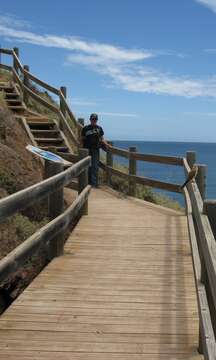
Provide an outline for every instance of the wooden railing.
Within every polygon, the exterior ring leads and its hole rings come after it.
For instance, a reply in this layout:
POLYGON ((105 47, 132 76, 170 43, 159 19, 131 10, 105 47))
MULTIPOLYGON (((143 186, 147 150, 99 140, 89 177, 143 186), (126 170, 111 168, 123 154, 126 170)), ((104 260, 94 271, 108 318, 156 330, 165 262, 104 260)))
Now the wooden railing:
POLYGON ((25 189, 11 195, 0 200, 0 222, 2 222, 10 216, 28 206, 48 196, 48 213, 50 220, 47 224, 35 233, 16 248, 0 261, 0 281, 5 280, 8 276, 14 272, 31 256, 35 253, 35 251, 42 247, 47 249, 50 259, 63 253, 65 233, 68 227, 75 218, 83 214, 87 214, 88 208, 88 196, 90 189, 88 182, 88 169, 91 159, 89 156, 83 157, 86 155, 86 151, 82 149, 81 154, 82 159, 78 162, 67 169, 63 171, 63 164, 60 163, 46 162, 46 175, 48 178, 25 189), (79 194, 71 205, 64 211, 64 203, 63 188, 71 183, 74 178, 78 178, 79 194))
MULTIPOLYGON (((198 165, 199 170, 196 182, 190 182, 184 191, 189 232, 195 279, 197 295, 200 324, 199 351, 204 354, 204 358, 211 360, 216 359, 216 243, 215 239, 216 201, 205 200, 205 187, 206 169, 205 165, 198 165)), ((196 158, 195 153, 191 152, 183 160, 184 171, 187 176, 196 158)))
POLYGON ((183 158, 179 157, 164 156, 160 155, 147 154, 143 154, 136 152, 136 147, 130 147, 129 150, 124 149, 120 148, 114 147, 110 141, 110 145, 106 152, 106 163, 100 161, 100 166, 106 173, 106 179, 108 184, 111 184, 111 180, 112 176, 116 176, 128 181, 129 195, 134 196, 136 195, 136 185, 139 184, 178 193, 182 192, 181 188, 179 184, 170 183, 157 180, 142 176, 137 176, 137 161, 142 161, 154 163, 173 165, 179 166, 183 166, 183 158), (113 158, 114 154, 115 155, 128 159, 128 173, 127 173, 115 168, 113 158))
POLYGON ((28 65, 22 65, 19 58, 19 48, 10 49, 6 49, 0 48, 0 54, 9 55, 12 59, 12 63, 10 66, 2 63, 0 64, 0 68, 12 72, 14 81, 18 84, 24 101, 27 106, 29 97, 33 98, 37 102, 57 115, 61 129, 71 145, 76 149, 78 148, 79 144, 79 135, 81 126, 79 122, 77 121, 66 100, 66 87, 62 87, 59 89, 46 83, 38 78, 34 75, 30 73, 28 65), (59 100, 59 104, 50 102, 41 96, 34 88, 33 84, 39 85, 44 90, 48 91, 57 96, 59 100))
MULTIPOLYGON (((188 152, 186 158, 138 153, 135 147, 131 147, 127 150, 115 147, 111 142, 106 154, 106 162, 100 162, 101 168, 105 171, 107 184, 111 185, 112 176, 120 177, 128 182, 129 195, 136 196, 136 186, 140 184, 173 192, 184 194, 194 271, 200 322, 199 351, 204 354, 204 358, 210 360, 216 360, 216 241, 216 201, 205 200, 205 189, 206 167, 198 164, 198 175, 196 181, 191 183, 182 191, 180 184, 170 183, 137 175, 137 161, 142 161, 167 165, 181 166, 187 176, 196 159, 196 153, 188 152), (128 173, 118 170, 114 166, 114 156, 118 156, 128 159, 128 173)), ((50 258, 60 255, 63 250, 63 234, 68 225, 80 211, 87 214, 87 200, 89 192, 87 169, 90 163, 90 159, 87 155, 86 150, 80 150, 79 158, 76 154, 68 154, 68 161, 81 160, 64 172, 60 165, 46 163, 46 169, 48 176, 52 175, 52 177, 8 197, 0 200, 0 222, 25 206, 49 195, 49 214, 51 221, 0 261, 0 281, 13 272, 30 256, 41 246, 49 246, 50 258), (73 203, 67 210, 63 212, 63 187, 71 182, 73 178, 79 176, 78 187, 79 195, 73 203)), ((66 87, 58 89, 44 82, 29 72, 29 67, 20 64, 18 48, 12 49, 0 49, 0 53, 10 55, 13 60, 12 66, 0 64, 0 68, 11 71, 14 79, 19 85, 26 103, 29 96, 58 115, 61 128, 68 140, 78 148, 78 139, 82 125, 75 118, 66 101, 66 87), (30 82, 35 83, 43 88, 59 97, 59 106, 44 99, 31 87, 30 82), (72 129, 68 122, 68 118, 72 124, 72 129)))
POLYGON ((128 181, 129 195, 135 196, 136 190, 136 185, 139 184, 170 191, 184 194, 190 239, 191 249, 193 260, 194 274, 196 286, 200 323, 199 351, 204 354, 204 358, 210 360, 216 359, 216 261, 216 201, 205 200, 206 174, 206 166, 197 164, 198 168, 198 174, 196 180, 191 183, 182 191, 181 186, 177 184, 169 183, 137 175, 137 160, 145 161, 153 163, 181 166, 185 173, 186 178, 196 160, 196 154, 193 152, 187 152, 187 157, 176 157, 137 153, 135 147, 132 147, 127 150, 114 147, 111 142, 106 154, 106 163, 102 162, 100 164, 101 168, 106 172, 107 181, 110 185, 112 176, 117 176, 128 181), (128 173, 115 169, 113 157, 115 155, 128 159, 128 173))

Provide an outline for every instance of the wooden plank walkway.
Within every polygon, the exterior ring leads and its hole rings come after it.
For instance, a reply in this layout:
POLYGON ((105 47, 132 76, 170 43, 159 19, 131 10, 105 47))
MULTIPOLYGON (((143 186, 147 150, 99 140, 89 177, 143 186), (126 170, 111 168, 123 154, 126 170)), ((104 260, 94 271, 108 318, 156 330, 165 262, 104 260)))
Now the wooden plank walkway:
POLYGON ((144 202, 122 198, 107 190, 92 190, 89 203, 89 215, 82 218, 66 244, 64 256, 53 260, 3 315, 0 319, 0 359, 17 360, 126 360, 197 360, 203 358, 196 352, 198 337, 198 318, 191 256, 185 215, 161 208, 144 202))

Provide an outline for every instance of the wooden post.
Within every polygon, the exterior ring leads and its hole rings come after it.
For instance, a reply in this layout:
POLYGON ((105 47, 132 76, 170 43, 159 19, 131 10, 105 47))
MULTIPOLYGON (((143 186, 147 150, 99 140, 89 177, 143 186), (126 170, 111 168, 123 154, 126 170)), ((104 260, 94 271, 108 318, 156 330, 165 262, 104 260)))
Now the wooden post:
MULTIPOLYGON (((66 116, 66 109, 64 103, 61 98, 60 96, 60 109, 61 111, 64 116, 65 118, 66 116)), ((61 86, 60 89, 62 93, 63 94, 65 99, 67 98, 67 88, 65 86, 61 86)))
MULTIPOLYGON (((137 151, 136 147, 130 147, 129 150, 129 175, 136 175, 137 168, 136 164, 136 160, 132 158, 132 154, 137 151)), ((130 176, 129 181, 129 195, 132 196, 136 196, 136 184, 132 178, 130 176)))
POLYGON ((191 168, 192 168, 193 164, 194 165, 196 161, 196 152, 192 151, 187 151, 186 154, 186 158, 188 163, 191 168))
POLYGON ((199 339, 198 352, 199 354, 203 354, 203 346, 202 333, 202 329, 200 323, 199 326, 199 339))
POLYGON ((81 139, 82 141, 81 137, 82 127, 84 127, 85 123, 85 119, 83 118, 78 118, 77 122, 78 120, 78 123, 82 126, 78 127, 79 134, 78 134, 80 145, 81 143, 81 148, 83 146, 82 142, 81 139))
MULTIPOLYGON (((18 69, 17 63, 14 57, 13 60, 13 67, 18 75, 18 73, 19 67, 18 69)), ((19 58, 19 48, 18 47, 14 47, 13 49, 18 58, 19 58)))
POLYGON ((200 192, 202 198, 204 201, 206 190, 206 180, 207 170, 207 166, 202 164, 197 164, 198 168, 198 173, 196 178, 196 182, 200 192))
MULTIPOLYGON (((113 155, 110 149, 108 147, 106 154, 106 167, 107 165, 106 174, 106 179, 107 185, 111 186, 111 172, 109 168, 107 167, 113 167, 113 155)), ((110 146, 113 146, 113 142, 110 141, 108 142, 110 146)))
POLYGON ((216 239, 216 200, 212 200, 206 199, 208 200, 204 200, 203 212, 208 216, 212 230, 213 233, 216 239))
MULTIPOLYGON (((24 73, 23 83, 27 88, 28 86, 28 89, 30 84, 28 75, 25 74, 27 73, 24 73)), ((29 98, 27 93, 24 88, 23 95, 23 100, 26 105, 28 104, 28 100, 29 98)), ((24 65, 24 71, 25 69, 28 73, 30 69, 28 65, 24 65)))
MULTIPOLYGON (((59 215, 64 211, 64 198, 63 187, 50 194, 48 200, 48 215, 50 219, 51 220, 55 218, 59 215)), ((53 257, 59 256, 63 254, 64 244, 64 235, 65 234, 60 231, 58 235, 57 235, 52 239, 50 240, 49 249, 49 257, 50 261, 53 257)), ((63 171, 64 167, 63 163, 59 163, 46 160, 45 161, 45 178, 50 177, 55 175, 63 171)))
MULTIPOLYGON (((81 193, 84 188, 88 185, 88 168, 87 168, 79 175, 78 182, 78 193, 81 193)), ((80 160, 90 155, 88 149, 82 148, 80 148, 79 151, 79 160, 80 160)), ((86 202, 83 207, 81 211, 81 215, 87 215, 88 213, 88 200, 86 200, 86 202)))
POLYGON ((78 118, 78 122, 83 128, 85 124, 85 119, 83 118, 78 118))
MULTIPOLYGON (((207 215, 211 226, 211 228, 215 238, 216 240, 216 200, 204 200, 203 209, 203 213, 207 215)), ((205 284, 210 313, 211 314, 212 324, 214 332, 215 338, 216 336, 216 310, 214 304, 213 298, 210 286, 209 284, 207 272, 206 273, 205 280, 206 280, 205 284)))

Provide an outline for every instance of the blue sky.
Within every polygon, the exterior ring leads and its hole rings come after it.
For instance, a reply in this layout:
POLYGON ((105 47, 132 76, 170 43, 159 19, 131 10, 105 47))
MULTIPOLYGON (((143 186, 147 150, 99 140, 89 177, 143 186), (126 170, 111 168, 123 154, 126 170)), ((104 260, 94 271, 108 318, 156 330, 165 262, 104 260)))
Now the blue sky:
POLYGON ((1 46, 6 47, 19 46, 22 63, 30 65, 32 73, 56 86, 66 85, 68 89, 68 97, 75 115, 88 119, 90 112, 99 112, 100 120, 108 139, 216 142, 216 0, 65 0, 60 2, 48 0, 29 1, 25 0, 7 2, 0 0, 0 28, 1 46))

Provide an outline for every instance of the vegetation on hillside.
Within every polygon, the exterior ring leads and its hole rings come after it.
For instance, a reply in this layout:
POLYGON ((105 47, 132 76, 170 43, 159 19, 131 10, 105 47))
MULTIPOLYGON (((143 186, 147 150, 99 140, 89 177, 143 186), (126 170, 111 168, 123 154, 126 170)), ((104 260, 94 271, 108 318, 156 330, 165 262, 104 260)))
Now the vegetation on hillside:
POLYGON ((12 79, 12 75, 11 72, 10 72, 6 70, 0 69, 0 82, 7 82, 11 80, 12 79))
MULTIPOLYGON (((29 141, 26 133, 21 124, 7 108, 5 104, 2 92, 0 95, 0 199, 29 186, 42 179, 42 169, 40 161, 31 155, 25 148, 29 141)), ((0 259, 6 255, 20 244, 37 230, 43 226, 47 221, 46 203, 39 202, 25 209, 21 212, 9 218, 0 225, 0 240, 1 244, 0 251, 0 259)), ((4 282, 0 284, 0 313, 11 300, 16 297, 31 280, 42 268, 46 262, 46 254, 44 253, 30 259, 19 271, 4 282), (8 299, 5 303, 1 299, 8 299), (10 292, 13 287, 13 294, 10 292)))

